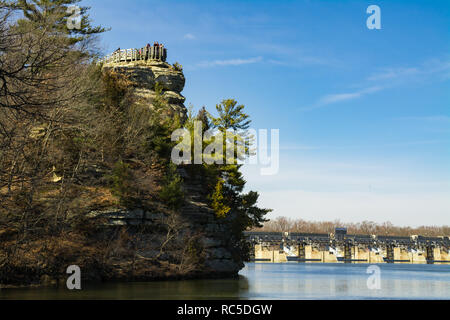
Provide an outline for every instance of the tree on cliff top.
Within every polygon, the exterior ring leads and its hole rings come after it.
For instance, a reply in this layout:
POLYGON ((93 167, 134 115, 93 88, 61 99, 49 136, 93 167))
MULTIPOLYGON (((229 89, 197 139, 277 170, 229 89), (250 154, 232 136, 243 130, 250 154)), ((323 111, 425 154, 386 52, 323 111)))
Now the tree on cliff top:
POLYGON ((259 208, 257 204, 259 196, 257 192, 251 191, 247 193, 243 193, 244 188, 246 183, 240 170, 242 166, 238 164, 237 159, 243 160, 250 152, 251 145, 253 142, 253 138, 247 131, 251 123, 250 116, 243 112, 245 105, 238 105, 237 101, 232 99, 228 99, 215 106, 219 117, 215 117, 209 114, 213 127, 227 136, 228 141, 224 141, 224 164, 212 166, 216 173, 215 188, 211 195, 212 205, 219 217, 225 217, 227 221, 231 224, 233 232, 230 239, 237 259, 244 259, 248 258, 248 247, 243 236, 243 231, 256 227, 261 227, 263 222, 266 222, 265 215, 273 210, 269 209, 259 208), (233 161, 227 158, 226 148, 231 144, 233 146, 234 154, 233 161), (242 151, 238 152, 240 146, 242 151))
POLYGON ((238 105, 237 101, 230 99, 227 99, 216 105, 216 110, 218 113, 218 117, 211 116, 212 124, 213 122, 214 127, 222 131, 231 130, 239 131, 240 130, 247 130, 251 122, 248 115, 243 112, 245 105, 238 105))
MULTIPOLYGON (((242 193, 246 183, 240 171, 242 165, 237 164, 237 158, 241 156, 237 152, 237 146, 245 141, 248 136, 247 130, 250 126, 251 122, 249 115, 243 112, 245 106, 238 104, 236 100, 228 99, 215 106, 219 117, 215 117, 209 114, 213 127, 223 133, 232 131, 231 137, 235 152, 235 158, 231 165, 224 157, 224 164, 215 166, 219 175, 216 187, 214 194, 220 198, 221 206, 227 207, 231 208, 230 212, 234 212, 238 231, 242 231, 248 228, 260 226, 265 221, 264 217, 271 209, 261 209, 256 206, 259 196, 257 192, 242 193), (222 190, 222 195, 217 195, 217 190, 222 190)), ((250 146, 244 144, 245 153, 248 153, 250 146)), ((226 141, 224 141, 224 150, 226 150, 226 141)), ((218 203, 217 198, 212 201, 218 203)))
MULTIPOLYGON (((184 126, 190 133, 191 145, 194 144, 195 129, 194 122, 199 120, 203 126, 202 135, 208 130, 212 130, 213 139, 202 139, 203 143, 202 149, 203 151, 208 143, 215 140, 220 135, 214 135, 214 129, 223 135, 223 152, 213 155, 222 157, 222 164, 217 164, 190 165, 189 169, 197 175, 202 177, 207 188, 211 205, 218 217, 223 218, 230 216, 229 220, 236 224, 236 235, 249 228, 260 227, 265 220, 264 216, 272 210, 257 208, 257 202, 260 195, 256 192, 243 193, 246 182, 240 170, 242 165, 238 164, 238 159, 242 160, 249 155, 253 138, 248 132, 251 122, 249 115, 243 111, 245 106, 232 99, 227 99, 216 105, 217 117, 213 116, 203 106, 195 117, 190 110, 188 118, 184 126), (234 151, 231 159, 226 150, 230 146, 234 151)), ((191 159, 195 156, 191 153, 191 159)), ((206 157, 211 155, 202 155, 206 157)))

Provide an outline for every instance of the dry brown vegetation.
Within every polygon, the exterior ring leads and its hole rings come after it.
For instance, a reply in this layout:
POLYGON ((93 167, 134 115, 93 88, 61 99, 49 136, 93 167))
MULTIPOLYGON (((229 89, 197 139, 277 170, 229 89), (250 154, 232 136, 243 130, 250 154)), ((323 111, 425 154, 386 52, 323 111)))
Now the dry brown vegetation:
MULTIPOLYGON (((94 38, 89 35, 70 36, 64 26, 65 10, 33 10, 27 18, 17 18, 18 9, 0 2, 0 280, 0 284, 16 284, 39 283, 47 279, 57 281, 69 265, 76 264, 83 268, 85 278, 160 277, 169 269, 174 277, 195 271, 201 255, 194 256, 191 249, 196 235, 181 233, 183 225, 177 218, 178 213, 171 207, 161 208, 160 189, 164 187, 164 178, 168 163, 164 153, 170 146, 170 134, 178 124, 170 119, 162 120, 157 107, 164 107, 165 101, 157 98, 155 112, 135 106, 128 79, 111 72, 105 72, 93 62, 96 50, 94 38), (94 221, 87 216, 92 211, 111 207, 156 209, 168 216, 155 224, 150 231, 147 227, 105 228, 104 221, 94 221)), ((67 1, 52 1, 55 8, 62 3, 66 5, 67 1)))

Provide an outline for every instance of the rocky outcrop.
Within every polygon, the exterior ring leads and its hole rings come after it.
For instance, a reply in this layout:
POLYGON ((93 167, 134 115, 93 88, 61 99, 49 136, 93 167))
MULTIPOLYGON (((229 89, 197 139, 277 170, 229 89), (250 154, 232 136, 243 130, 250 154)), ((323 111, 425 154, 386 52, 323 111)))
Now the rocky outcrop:
POLYGON ((235 259, 230 249, 230 237, 231 231, 228 224, 224 221, 217 219, 213 210, 208 208, 206 204, 190 201, 181 213, 188 219, 191 229, 202 234, 201 243, 205 254, 204 273, 214 272, 218 275, 236 275, 244 266, 243 262, 239 259, 235 259))
POLYGON ((167 114, 170 116, 178 115, 182 121, 186 118, 187 110, 184 104, 186 98, 181 94, 185 85, 185 78, 182 71, 163 61, 147 60, 149 61, 143 61, 123 62, 110 64, 106 64, 104 68, 126 76, 133 86, 136 99, 138 104, 152 108, 154 99, 156 95, 155 90, 156 82, 162 86, 162 96, 167 101, 168 107, 167 114))
MULTIPOLYGON (((202 256, 202 267, 195 270, 196 277, 212 277, 235 276, 244 266, 241 258, 232 252, 233 246, 231 239, 231 228, 229 223, 223 219, 218 219, 212 209, 208 207, 200 177, 192 177, 183 169, 179 169, 179 173, 184 178, 185 203, 179 214, 184 231, 180 233, 179 237, 185 239, 187 234, 198 236, 201 249, 197 254, 202 256)), ((182 121, 186 118, 187 111, 184 105, 185 99, 181 93, 185 85, 185 78, 183 72, 163 61, 147 60, 106 64, 104 68, 126 76, 133 86, 134 93, 139 104, 152 108, 156 94, 155 87, 158 82, 162 88, 162 97, 167 101, 169 108, 168 112, 171 116, 178 115, 182 121)), ((130 210, 113 208, 109 208, 98 211, 93 211, 88 216, 93 219, 102 219, 106 225, 111 227, 124 226, 149 226, 153 230, 164 230, 167 217, 162 211, 151 212, 147 210, 139 209, 130 210)), ((157 251, 158 244, 151 249, 139 253, 145 259, 153 259, 157 251)), ((172 246, 173 253, 167 252, 166 258, 180 251, 181 244, 172 246)), ((164 231, 159 236, 155 235, 155 239, 159 237, 164 238, 164 231)))
MULTIPOLYGON (((168 250, 166 257, 180 254, 180 247, 184 246, 187 239, 193 235, 198 237, 199 249, 195 254, 202 257, 201 267, 195 270, 196 277, 221 277, 236 276, 244 266, 242 259, 239 254, 233 253, 234 244, 232 238, 232 232, 230 220, 218 218, 213 210, 208 206, 205 194, 201 176, 189 173, 186 167, 180 167, 177 172, 183 177, 184 183, 185 203, 180 210, 178 216, 177 227, 174 227, 174 222, 169 221, 171 214, 158 209, 148 210, 137 208, 132 210, 128 209, 109 208, 90 212, 88 217, 92 219, 99 219, 106 225, 110 227, 118 227, 122 226, 133 227, 145 226, 152 231, 154 239, 160 239, 153 246, 140 254, 146 258, 153 258, 161 243, 161 237, 164 242, 167 225, 173 230, 180 227, 179 234, 172 241, 173 245, 170 246, 172 251, 168 250), (157 232, 162 232, 158 237, 157 232)), ((138 246, 146 247, 146 243, 138 246)))
MULTIPOLYGON (((180 214, 185 229, 180 233, 180 237, 187 233, 200 235, 201 254, 204 258, 203 266, 195 272, 198 277, 222 277, 235 276, 244 267, 243 262, 239 259, 235 259, 230 249, 230 232, 229 225, 224 221, 216 218, 214 211, 208 207, 206 203, 193 201, 188 199, 180 214)), ((141 209, 128 210, 111 208, 106 210, 91 212, 88 216, 93 219, 103 219, 106 225, 111 227, 120 226, 127 226, 131 227, 142 226, 158 227, 167 217, 164 213, 145 211, 141 209)), ((156 250, 148 250, 146 258, 152 258, 155 254, 156 250)), ((140 254, 146 256, 145 252, 140 254)), ((168 255, 172 254, 168 251, 168 255)))

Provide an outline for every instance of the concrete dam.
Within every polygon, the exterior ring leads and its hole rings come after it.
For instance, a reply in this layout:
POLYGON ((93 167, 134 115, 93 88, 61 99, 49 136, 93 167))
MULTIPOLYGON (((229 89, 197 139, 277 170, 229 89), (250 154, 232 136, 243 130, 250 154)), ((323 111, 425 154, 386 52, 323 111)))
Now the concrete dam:
POLYGON ((245 235, 251 247, 251 260, 255 262, 278 263, 290 262, 307 263, 364 263, 369 264, 392 263, 419 264, 450 264, 450 240, 449 236, 435 237, 427 237, 415 235, 409 237, 374 235, 348 235, 345 229, 336 229, 335 233, 325 234, 277 232, 246 232, 245 235))

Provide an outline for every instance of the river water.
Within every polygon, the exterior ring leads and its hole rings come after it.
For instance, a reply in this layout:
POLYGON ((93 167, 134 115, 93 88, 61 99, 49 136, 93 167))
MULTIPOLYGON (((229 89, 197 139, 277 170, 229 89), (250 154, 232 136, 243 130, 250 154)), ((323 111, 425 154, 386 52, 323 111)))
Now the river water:
MULTIPOLYGON (((170 300, 185 299, 189 300, 216 299, 281 299, 285 300, 300 299, 411 299, 450 299, 450 265, 423 265, 385 264, 379 265, 380 289, 368 289, 368 277, 374 277, 378 274, 367 274, 368 265, 362 264, 307 264, 291 263, 279 264, 263 263, 259 264, 249 263, 240 273, 239 279, 215 280, 170 281, 142 283, 115 283, 89 284, 83 285, 81 291, 70 291, 64 288, 44 288, 6 289, 0 290, 0 299, 127 299, 150 300, 170 300)), ((372 286, 378 282, 369 281, 372 286)))

